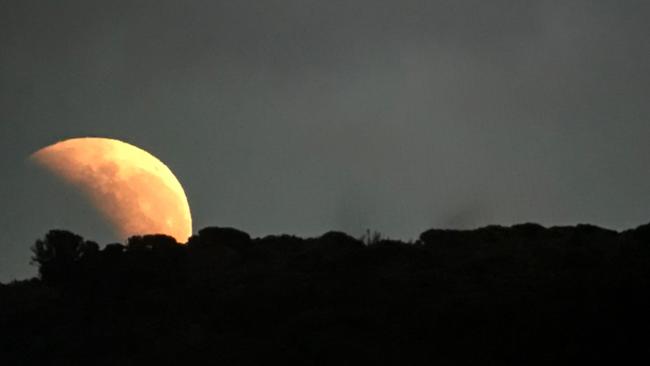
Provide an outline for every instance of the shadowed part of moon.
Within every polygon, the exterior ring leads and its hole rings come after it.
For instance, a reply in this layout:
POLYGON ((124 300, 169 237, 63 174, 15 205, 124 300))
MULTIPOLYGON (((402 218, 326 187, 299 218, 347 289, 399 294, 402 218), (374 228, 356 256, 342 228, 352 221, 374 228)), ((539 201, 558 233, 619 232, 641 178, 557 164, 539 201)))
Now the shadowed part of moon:
POLYGON ((122 239, 135 235, 159 233, 173 236, 178 242, 185 242, 192 233, 191 215, 189 206, 184 190, 170 169, 151 154, 134 146, 117 140, 101 138, 77 138, 63 141, 41 149, 32 155, 32 159, 80 189, 88 196, 95 206, 110 222, 122 239))

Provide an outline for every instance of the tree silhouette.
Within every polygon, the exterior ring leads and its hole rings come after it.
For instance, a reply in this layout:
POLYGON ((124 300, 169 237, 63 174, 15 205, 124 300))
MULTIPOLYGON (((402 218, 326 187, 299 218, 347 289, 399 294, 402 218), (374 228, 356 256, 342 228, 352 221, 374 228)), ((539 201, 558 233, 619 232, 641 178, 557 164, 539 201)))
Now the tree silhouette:
POLYGON ((189 247, 198 248, 206 248, 220 246, 226 246, 239 252, 246 251, 252 244, 250 235, 242 231, 232 228, 212 227, 208 227, 200 230, 197 236, 192 236, 188 242, 189 247))
POLYGON ((76 271, 77 266, 83 257, 88 254, 96 253, 98 249, 97 243, 88 243, 80 236, 65 230, 51 230, 46 235, 44 239, 37 240, 32 248, 33 256, 31 260, 39 266, 39 276, 45 282, 51 284, 66 282, 72 279, 76 271))
POLYGON ((39 266, 39 279, 0 286, 0 360, 10 364, 27 364, 26 356, 56 364, 130 364, 135 363, 194 364, 208 360, 225 364, 254 365, 274 361, 320 364, 339 364, 341 359, 356 363, 443 364, 545 364, 562 361, 584 363, 606 360, 616 364, 637 358, 650 361, 644 334, 650 326, 650 225, 620 233, 588 225, 546 228, 535 223, 509 227, 490 226, 473 230, 426 230, 414 244, 370 235, 357 239, 336 230, 311 239, 282 235, 253 238, 238 229, 214 227, 205 228, 183 245, 164 235, 131 236, 124 245, 116 243, 101 247, 65 230, 52 230, 33 245, 33 262, 39 266))
POLYGON ((127 240, 127 250, 130 251, 168 251, 178 247, 178 244, 174 237, 162 234, 153 234, 155 235, 133 236, 127 240))

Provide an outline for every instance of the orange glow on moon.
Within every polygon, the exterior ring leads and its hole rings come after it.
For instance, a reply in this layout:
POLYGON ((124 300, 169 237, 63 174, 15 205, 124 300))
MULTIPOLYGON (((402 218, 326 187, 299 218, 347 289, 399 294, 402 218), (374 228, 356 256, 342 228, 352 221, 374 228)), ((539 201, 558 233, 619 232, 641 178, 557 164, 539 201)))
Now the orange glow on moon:
POLYGON ((122 239, 135 235, 160 233, 174 237, 179 242, 184 243, 192 233, 192 225, 190 209, 185 193, 180 183, 168 167, 154 156, 139 148, 118 140, 103 138, 76 138, 63 141, 46 147, 31 155, 32 159, 66 181, 77 187, 87 194, 95 206, 111 223, 122 239))

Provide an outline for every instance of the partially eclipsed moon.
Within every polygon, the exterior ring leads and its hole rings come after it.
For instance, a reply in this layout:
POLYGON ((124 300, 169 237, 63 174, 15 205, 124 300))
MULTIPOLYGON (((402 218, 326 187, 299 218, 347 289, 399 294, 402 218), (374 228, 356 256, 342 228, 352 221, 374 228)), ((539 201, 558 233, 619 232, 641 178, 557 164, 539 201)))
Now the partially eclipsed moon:
POLYGON ((118 140, 103 138, 75 138, 56 143, 34 153, 31 158, 68 182, 77 187, 87 194, 95 206, 111 223, 122 239, 135 235, 160 233, 174 237, 179 242, 185 242, 192 233, 191 215, 189 205, 184 191, 180 183, 168 167, 155 157, 144 150, 118 140))

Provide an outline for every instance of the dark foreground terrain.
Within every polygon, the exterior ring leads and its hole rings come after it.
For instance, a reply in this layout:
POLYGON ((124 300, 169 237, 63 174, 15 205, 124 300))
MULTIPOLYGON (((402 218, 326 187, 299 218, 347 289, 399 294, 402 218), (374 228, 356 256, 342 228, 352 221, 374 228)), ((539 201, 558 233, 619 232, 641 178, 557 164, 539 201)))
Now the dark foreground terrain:
POLYGON ((98 245, 65 231, 52 231, 34 245, 35 265, 39 266, 40 278, 0 286, 0 364, 5 365, 157 365, 263 365, 275 362, 305 365, 415 364, 466 365, 547 365, 567 361, 583 364, 607 361, 622 364, 650 360, 650 225, 620 233, 590 226, 544 228, 533 223, 506 228, 493 226, 471 231, 428 230, 415 243, 404 243, 373 236, 359 240, 334 231, 313 240, 281 235, 255 239, 234 229, 206 228, 184 246, 165 236, 132 237, 126 245, 112 244, 100 250, 98 245))

